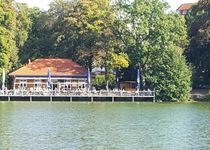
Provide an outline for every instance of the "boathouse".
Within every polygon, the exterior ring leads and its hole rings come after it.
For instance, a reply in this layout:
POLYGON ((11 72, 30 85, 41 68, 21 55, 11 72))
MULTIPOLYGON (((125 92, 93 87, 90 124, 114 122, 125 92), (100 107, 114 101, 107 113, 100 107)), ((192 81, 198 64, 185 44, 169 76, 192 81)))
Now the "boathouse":
POLYGON ((59 91, 63 89, 74 90, 79 89, 83 90, 87 88, 87 71, 86 69, 70 59, 58 59, 55 58, 51 59, 37 59, 31 62, 17 70, 9 74, 10 78, 11 76, 13 80, 13 90, 23 89, 26 90, 41 90, 48 89, 49 87, 49 81, 50 79, 50 84, 52 89, 54 90, 58 89, 59 91))

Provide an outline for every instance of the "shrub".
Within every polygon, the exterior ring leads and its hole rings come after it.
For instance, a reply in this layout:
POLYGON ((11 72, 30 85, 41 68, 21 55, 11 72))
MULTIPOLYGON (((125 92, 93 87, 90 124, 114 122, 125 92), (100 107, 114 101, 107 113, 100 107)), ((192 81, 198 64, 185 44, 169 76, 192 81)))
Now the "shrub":
MULTIPOLYGON (((96 75, 94 79, 93 80, 92 85, 97 89, 105 89, 107 84, 105 77, 105 75, 96 75)), ((110 88, 114 88, 115 84, 115 75, 111 74, 109 74, 107 75, 107 79, 109 87, 110 88)))

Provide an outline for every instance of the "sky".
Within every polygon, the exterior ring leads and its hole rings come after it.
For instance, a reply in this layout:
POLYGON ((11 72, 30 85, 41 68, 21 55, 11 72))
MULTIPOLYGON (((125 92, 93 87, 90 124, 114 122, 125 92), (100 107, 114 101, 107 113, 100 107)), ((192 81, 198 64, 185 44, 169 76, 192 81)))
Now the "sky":
MULTIPOLYGON (((49 3, 53 1, 54 0, 16 0, 17 2, 26 3, 31 7, 35 7, 34 6, 38 7, 43 10, 47 10, 49 7, 49 3)), ((166 0, 164 1, 168 2, 171 7, 171 10, 175 11, 181 4, 186 3, 193 3, 199 1, 197 0, 166 0)))

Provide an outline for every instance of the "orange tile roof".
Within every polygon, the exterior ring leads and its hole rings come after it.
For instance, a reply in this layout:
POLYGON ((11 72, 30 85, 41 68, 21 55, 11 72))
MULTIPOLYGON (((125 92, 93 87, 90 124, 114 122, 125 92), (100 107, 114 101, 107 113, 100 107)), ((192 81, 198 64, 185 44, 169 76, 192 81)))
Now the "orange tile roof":
POLYGON ((9 76, 14 76, 12 77, 19 76, 47 76, 48 72, 48 70, 49 68, 51 72, 51 76, 85 76, 87 75, 87 71, 85 68, 74 62, 70 59, 37 59, 19 69, 9 74, 9 76))
POLYGON ((188 10, 192 8, 192 6, 196 4, 197 3, 184 3, 186 4, 182 4, 177 10, 181 11, 186 10, 188 10))

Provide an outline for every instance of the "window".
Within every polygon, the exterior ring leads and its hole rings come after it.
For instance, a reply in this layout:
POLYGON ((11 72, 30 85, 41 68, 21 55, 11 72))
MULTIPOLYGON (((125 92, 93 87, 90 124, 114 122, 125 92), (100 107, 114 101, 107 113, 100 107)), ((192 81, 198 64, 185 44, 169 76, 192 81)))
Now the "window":
POLYGON ((64 83, 65 81, 66 80, 61 80, 61 79, 57 81, 60 83, 64 83))
POLYGON ((136 83, 131 83, 131 88, 134 89, 138 86, 137 85, 136 83))
POLYGON ((20 80, 20 84, 19 85, 21 89, 25 89, 27 86, 27 80, 20 80))
POLYGON ((185 15, 187 14, 187 10, 183 10, 182 14, 185 15))
POLYGON ((64 82, 64 88, 67 89, 71 89, 71 84, 70 80, 63 80, 64 82))
POLYGON ((78 80, 78 87, 79 89, 83 89, 87 86, 84 85, 86 85, 86 81, 84 80, 78 80))
POLYGON ((34 80, 34 88, 37 89, 41 88, 41 80, 37 79, 39 80, 34 80))

